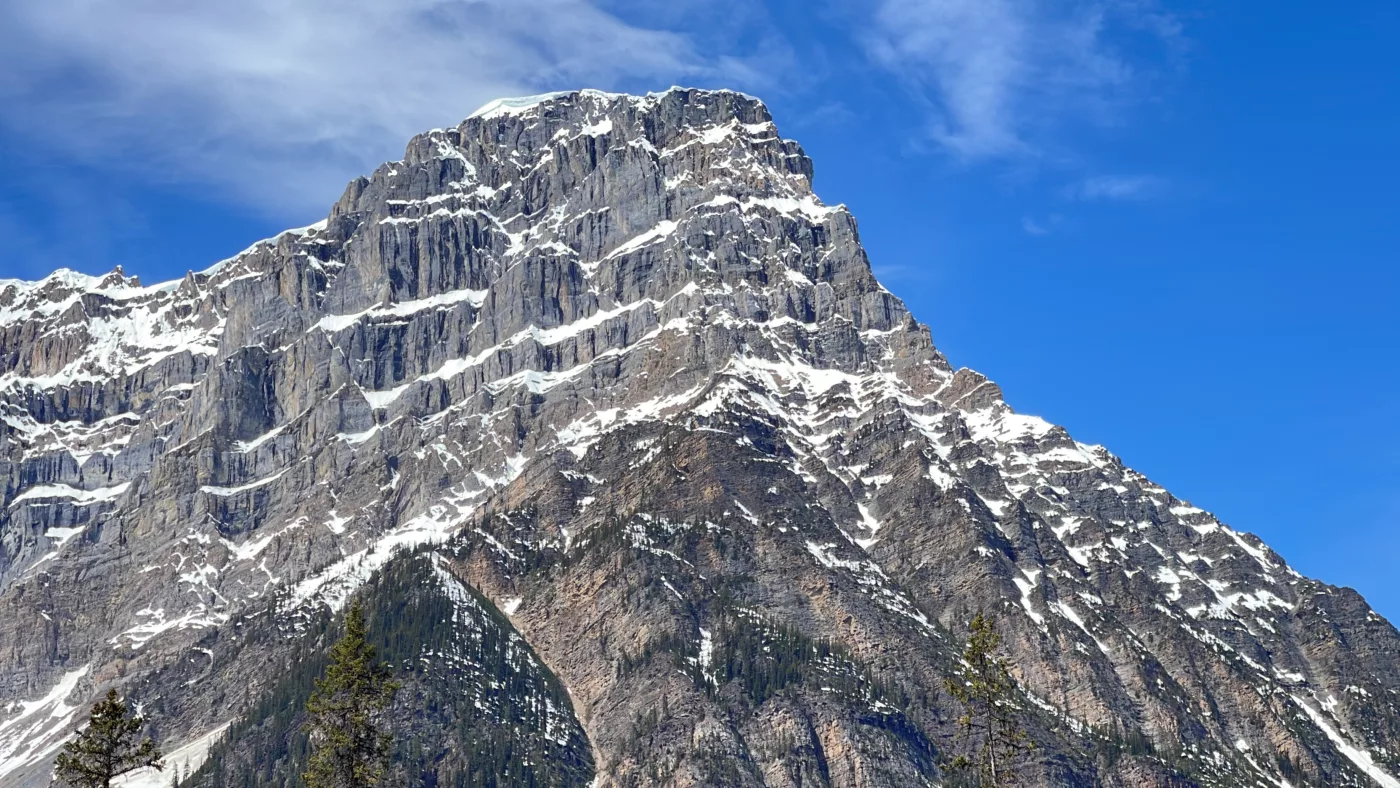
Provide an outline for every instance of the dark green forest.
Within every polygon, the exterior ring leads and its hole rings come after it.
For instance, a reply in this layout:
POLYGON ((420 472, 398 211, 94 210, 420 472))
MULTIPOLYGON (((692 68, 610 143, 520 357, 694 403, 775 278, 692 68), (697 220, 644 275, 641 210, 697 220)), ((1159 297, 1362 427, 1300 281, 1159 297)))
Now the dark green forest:
MULTIPOLYGON (((594 770, 588 743, 572 714, 568 694, 493 606, 472 589, 458 583, 449 591, 430 552, 401 555, 377 573, 359 593, 369 621, 369 636, 381 661, 388 663, 402 686, 389 717, 394 740, 393 766, 381 784, 414 788, 564 788, 588 785, 594 770), (468 594, 465 605, 454 601, 450 594, 468 594)), ((341 619, 323 610, 298 623, 299 650, 290 667, 213 749, 207 762, 180 785, 204 788, 300 788, 309 752, 308 736, 302 731, 306 702, 326 664, 326 652, 340 635, 341 619)))

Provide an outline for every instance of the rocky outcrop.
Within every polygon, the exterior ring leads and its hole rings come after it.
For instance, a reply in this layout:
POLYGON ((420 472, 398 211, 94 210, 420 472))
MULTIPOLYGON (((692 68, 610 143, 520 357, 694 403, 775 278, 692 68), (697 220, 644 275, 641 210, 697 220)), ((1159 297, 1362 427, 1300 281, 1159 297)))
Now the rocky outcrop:
POLYGON ((351 183, 324 222, 279 236, 182 282, 146 288, 118 272, 102 280, 61 272, 39 283, 0 282, 0 705, 0 781, 43 785, 47 760, 89 697, 110 684, 164 698, 152 714, 168 742, 190 742, 249 711, 306 632, 294 623, 341 602, 406 547, 427 550, 442 570, 483 593, 568 691, 602 785, 919 785, 942 781, 959 711, 943 692, 971 612, 994 613, 1022 687, 1025 722, 1040 746, 1016 767, 1028 785, 1400 785, 1400 635, 1353 593, 1302 577, 1255 537, 1237 532, 1052 424, 1011 411, 993 382, 950 366, 901 302, 874 279, 851 214, 813 196, 810 159, 777 131, 761 102, 735 93, 677 89, 640 98, 587 91, 493 103, 457 126, 412 139, 403 158, 351 183), (152 682, 202 649, 220 670, 198 692, 152 682), (240 638, 244 626, 281 635, 240 638))

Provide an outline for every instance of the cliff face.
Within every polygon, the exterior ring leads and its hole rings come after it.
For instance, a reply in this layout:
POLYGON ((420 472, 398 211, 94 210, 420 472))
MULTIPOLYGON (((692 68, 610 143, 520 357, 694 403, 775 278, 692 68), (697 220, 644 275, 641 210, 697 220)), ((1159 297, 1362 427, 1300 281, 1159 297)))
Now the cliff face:
MULTIPOLYGON (((447 595, 522 641, 509 685, 540 694, 551 671, 572 701, 551 729, 583 731, 570 756, 603 785, 915 785, 941 782, 959 711, 943 690, 973 611, 994 613, 1024 693, 1019 701, 1038 748, 1017 766, 1028 785, 1400 785, 1400 636, 1353 592, 1301 577, 1256 537, 1236 532, 1057 426, 1013 412, 987 378, 949 365, 901 302, 874 279, 851 214, 812 195, 810 159, 777 131, 761 102, 735 93, 676 89, 640 98, 587 91, 493 103, 456 127, 415 137, 402 158, 351 184, 324 222, 277 236, 184 281, 147 288, 117 272, 99 280, 62 271, 39 283, 0 281, 0 782, 45 785, 48 760, 97 690, 116 684, 144 700, 169 750, 247 714, 312 635, 316 611, 335 610, 380 568, 399 578, 410 560, 428 584, 464 583, 485 596, 447 595)), ((551 736, 525 725, 518 735, 545 748, 551 736)))

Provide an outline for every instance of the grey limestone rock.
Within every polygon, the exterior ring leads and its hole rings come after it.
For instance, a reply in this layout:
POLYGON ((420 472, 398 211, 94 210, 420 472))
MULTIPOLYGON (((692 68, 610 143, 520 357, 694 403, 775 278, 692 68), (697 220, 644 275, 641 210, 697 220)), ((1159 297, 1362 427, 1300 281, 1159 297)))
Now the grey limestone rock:
POLYGON ((956 746, 956 707, 942 689, 973 611, 995 614, 1023 692, 1019 702, 1038 748, 1016 766, 1025 785, 1400 785, 1400 636, 1355 593, 1303 577, 1256 537, 1235 531, 1061 428, 1013 411, 986 377, 950 366, 900 300, 875 281, 851 213, 812 194, 812 163, 797 143, 781 137, 761 102, 734 92, 677 89, 641 97, 582 91, 491 104, 457 126, 414 137, 402 157, 351 183, 323 222, 264 241, 211 269, 162 286, 59 272, 40 282, 0 283, 0 784, 45 785, 50 758, 90 698, 110 685, 162 700, 152 717, 173 749, 243 715, 295 647, 298 615, 341 603, 406 546, 432 550, 450 574, 488 597, 570 693, 600 785, 902 786, 939 783, 956 746), (191 689, 159 678, 204 653, 217 669, 191 689), (278 638, 240 637, 252 621, 285 623, 278 638), (794 655, 782 672, 762 660, 778 652, 794 655))

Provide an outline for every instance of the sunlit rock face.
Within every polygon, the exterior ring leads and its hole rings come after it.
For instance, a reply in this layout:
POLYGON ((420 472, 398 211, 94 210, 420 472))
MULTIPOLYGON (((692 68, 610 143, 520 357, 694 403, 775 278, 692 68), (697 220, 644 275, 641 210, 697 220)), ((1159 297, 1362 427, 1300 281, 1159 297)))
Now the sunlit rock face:
MULTIPOLYGON (((583 91, 492 103, 458 125, 414 137, 403 158, 351 183, 324 221, 280 235, 182 281, 147 287, 119 272, 99 278, 61 271, 40 282, 0 281, 0 784, 46 786, 50 759, 96 693, 114 685, 142 703, 162 739, 197 770, 214 732, 247 714, 301 652, 314 620, 415 549, 425 583, 462 610, 461 652, 424 649, 421 663, 451 672, 460 691, 543 693, 482 708, 542 708, 519 745, 574 763, 546 784, 647 785, 900 786, 941 784, 957 741, 958 708, 944 690, 973 612, 993 614, 1022 690, 1016 701, 1037 748, 1014 765, 1025 785, 1400 785, 1400 637, 1354 593, 1302 577, 1255 537, 1235 531, 1061 428, 1011 410, 992 381, 948 363, 899 299, 875 281, 851 213, 812 194, 812 163, 796 142, 782 139, 761 102, 738 93, 675 89, 642 97, 583 91), (500 682, 468 644, 487 637, 519 641, 500 682)), ((449 725, 422 734, 452 747, 449 725)))

